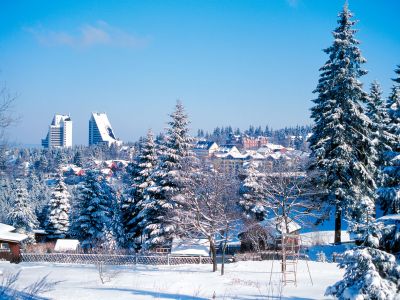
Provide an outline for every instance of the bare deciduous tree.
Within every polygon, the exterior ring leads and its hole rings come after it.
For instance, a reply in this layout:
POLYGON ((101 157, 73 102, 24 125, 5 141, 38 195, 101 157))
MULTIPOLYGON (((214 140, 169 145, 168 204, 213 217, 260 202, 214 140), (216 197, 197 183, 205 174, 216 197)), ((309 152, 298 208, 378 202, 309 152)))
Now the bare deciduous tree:
POLYGON ((11 94, 6 85, 5 84, 1 84, 0 89, 0 142, 3 141, 6 128, 7 128, 17 120, 17 118, 13 113, 12 109, 15 102, 16 96, 11 94))
MULTIPOLYGON (((200 172, 196 172, 191 185, 187 188, 190 195, 182 205, 178 215, 175 219, 176 225, 180 229, 179 233, 182 238, 206 238, 209 242, 210 250, 213 262, 213 272, 217 271, 217 245, 221 243, 223 258, 223 262, 226 248, 229 241, 236 232, 234 230, 238 223, 238 215, 236 209, 238 190, 238 183, 230 177, 211 169, 208 167, 203 167, 200 172)), ((223 276, 224 269, 223 264, 220 271, 223 276)))
POLYGON ((267 173, 263 180, 265 197, 262 201, 265 208, 276 217, 284 219, 284 231, 289 233, 289 226, 292 220, 300 224, 305 225, 310 222, 312 218, 319 218, 318 210, 319 206, 315 201, 312 201, 315 192, 311 186, 305 172, 302 171, 301 165, 296 163, 290 164, 282 162, 274 168, 274 172, 270 173, 267 173))

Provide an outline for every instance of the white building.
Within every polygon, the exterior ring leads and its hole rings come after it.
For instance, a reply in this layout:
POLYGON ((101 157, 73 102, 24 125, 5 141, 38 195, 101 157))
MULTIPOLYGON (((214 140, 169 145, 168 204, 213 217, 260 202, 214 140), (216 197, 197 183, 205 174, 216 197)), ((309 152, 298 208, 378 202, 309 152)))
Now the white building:
POLYGON ((91 116, 89 123, 89 145, 103 144, 107 144, 109 146, 112 144, 122 145, 122 141, 116 138, 110 123, 106 114, 107 113, 98 113, 94 112, 91 116))
POLYGON ((42 146, 46 148, 59 147, 72 147, 72 121, 69 115, 54 114, 55 115, 49 127, 48 133, 45 139, 42 139, 42 146))

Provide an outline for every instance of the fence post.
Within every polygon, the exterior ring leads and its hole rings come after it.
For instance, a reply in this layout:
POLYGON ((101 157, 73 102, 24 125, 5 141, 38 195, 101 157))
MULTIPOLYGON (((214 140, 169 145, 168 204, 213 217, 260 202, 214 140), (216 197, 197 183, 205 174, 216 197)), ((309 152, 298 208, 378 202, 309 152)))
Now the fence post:
POLYGON ((201 264, 201 256, 199 254, 199 264, 201 264))
POLYGON ((167 254, 167 265, 171 264, 170 263, 170 254, 167 254))
POLYGON ((137 253, 135 253, 135 255, 134 264, 137 265, 137 253))

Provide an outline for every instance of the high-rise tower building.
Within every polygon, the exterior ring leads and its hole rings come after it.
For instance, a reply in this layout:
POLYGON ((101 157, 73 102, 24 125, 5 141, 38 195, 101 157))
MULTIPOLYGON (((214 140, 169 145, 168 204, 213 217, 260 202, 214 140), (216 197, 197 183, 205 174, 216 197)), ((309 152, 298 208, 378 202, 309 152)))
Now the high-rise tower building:
POLYGON ((49 127, 48 133, 45 139, 42 139, 42 146, 46 148, 57 147, 72 147, 72 121, 69 115, 55 114, 53 118, 52 122, 49 127))
POLYGON ((109 146, 112 144, 122 145, 122 141, 116 138, 110 123, 106 114, 107 113, 98 113, 94 112, 91 116, 89 123, 89 145, 103 144, 107 144, 109 146))

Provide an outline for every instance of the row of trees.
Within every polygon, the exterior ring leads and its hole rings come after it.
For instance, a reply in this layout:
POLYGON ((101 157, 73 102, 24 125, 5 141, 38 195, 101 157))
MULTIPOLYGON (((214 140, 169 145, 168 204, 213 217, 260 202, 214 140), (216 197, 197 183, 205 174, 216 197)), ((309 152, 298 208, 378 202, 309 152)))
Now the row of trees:
POLYGON ((269 138, 271 142, 288 147, 293 147, 300 150, 307 150, 306 139, 312 130, 312 126, 303 126, 287 127, 275 130, 266 125, 264 129, 260 126, 256 127, 251 124, 248 129, 242 131, 238 128, 234 129, 230 126, 224 127, 217 127, 210 133, 201 129, 198 130, 197 135, 198 138, 202 138, 216 142, 218 144, 225 144, 230 142, 234 136, 241 136, 246 135, 252 137, 264 136, 269 138))

